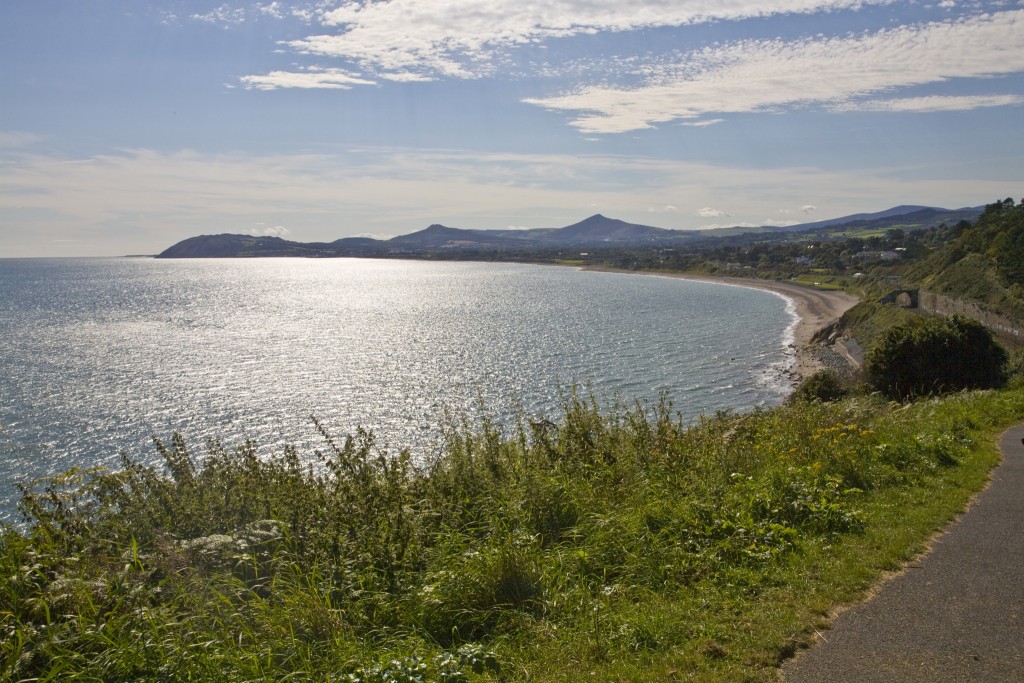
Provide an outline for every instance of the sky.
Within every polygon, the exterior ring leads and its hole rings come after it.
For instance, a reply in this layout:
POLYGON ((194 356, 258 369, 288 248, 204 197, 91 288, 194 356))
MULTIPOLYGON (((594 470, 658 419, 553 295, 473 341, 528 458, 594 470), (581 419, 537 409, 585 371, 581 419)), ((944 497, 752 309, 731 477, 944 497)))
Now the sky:
POLYGON ((328 241, 349 236, 391 237, 438 223, 459 228, 562 227, 596 214, 671 229, 794 224, 912 204, 959 208, 1024 194, 1024 0, 899 2, 886 0, 281 0, 259 2, 187 0, 3 0, 0 17, 0 257, 150 255, 192 235, 224 233, 275 235, 299 241, 328 241))

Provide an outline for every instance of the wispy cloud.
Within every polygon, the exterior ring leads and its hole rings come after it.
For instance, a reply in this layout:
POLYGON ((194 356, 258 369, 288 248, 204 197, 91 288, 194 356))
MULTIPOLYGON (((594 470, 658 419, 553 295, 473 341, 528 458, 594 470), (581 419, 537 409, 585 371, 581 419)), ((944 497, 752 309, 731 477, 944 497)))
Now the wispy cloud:
POLYGON ((381 79, 396 82, 431 82, 437 80, 433 77, 428 75, 409 72, 391 72, 379 74, 381 79))
POLYGON ((225 4, 205 13, 190 14, 190 19, 226 27, 243 23, 246 21, 246 8, 234 7, 225 4))
MULTIPOLYGON (((248 21, 265 20, 282 20, 293 17, 309 23, 314 19, 318 8, 323 9, 324 2, 314 2, 292 3, 273 0, 269 2, 247 2, 225 3, 205 12, 188 14, 189 19, 228 28, 238 26, 248 21)), ((161 10, 168 23, 177 23, 177 17, 171 10, 161 10)))
POLYGON ((245 76, 240 79, 243 85, 248 89, 269 90, 292 88, 315 89, 349 89, 356 85, 374 85, 375 81, 365 79, 356 74, 338 69, 325 69, 312 67, 297 72, 279 71, 274 71, 262 76, 255 75, 245 76))
POLYGON ((265 4, 257 4, 256 7, 257 11, 262 14, 277 19, 281 19, 286 16, 284 11, 280 2, 275 1, 265 4))
POLYGON ((700 209, 695 213, 699 216, 707 218, 722 217, 730 215, 723 211, 709 207, 705 207, 700 209))
MULTIPOLYGON (((866 96, 904 87, 938 83, 955 78, 973 78, 1024 72, 1024 9, 952 21, 900 27, 862 36, 836 38, 820 37, 792 42, 751 40, 691 52, 674 64, 659 68, 642 87, 589 86, 563 96, 523 100, 550 110, 579 112, 571 124, 586 133, 618 133, 649 128, 668 121, 695 119, 712 114, 753 112, 819 104, 839 108, 866 96)), ((989 107, 994 100, 960 100, 989 107)))
POLYGON ((843 103, 832 108, 837 111, 920 112, 962 111, 990 107, 1012 106, 1024 104, 1024 96, 1014 95, 993 95, 991 96, 927 96, 898 99, 843 103))
POLYGON ((44 140, 45 136, 34 133, 22 131, 4 131, 0 130, 0 149, 14 149, 30 147, 44 140))
POLYGON ((974 205, 1019 191, 1019 178, 997 181, 961 176, 921 180, 916 173, 877 168, 869 172, 841 172, 810 168, 749 168, 608 155, 475 153, 440 150, 377 149, 352 150, 339 155, 219 155, 185 151, 172 154, 140 149, 79 159, 9 151, 0 167, 0 221, 22 229, 0 231, 0 253, 25 255, 24 234, 79 239, 97 254, 151 253, 195 234, 274 229, 286 225, 291 238, 308 241, 368 233, 401 234, 435 222, 462 227, 563 226, 598 211, 617 218, 650 224, 649 207, 662 207, 661 227, 696 228, 704 218, 668 207, 693 206, 724 214, 715 208, 744 197, 744 206, 716 224, 765 224, 761 217, 775 213, 780 204, 812 210, 805 198, 814 196, 819 215, 834 216, 903 203, 974 205), (770 194, 755 190, 771 186, 770 194))
POLYGON ((250 235, 259 236, 264 236, 285 237, 291 233, 286 227, 278 225, 274 226, 268 226, 261 223, 248 231, 250 235))
POLYGON ((461 0, 457 2, 440 2, 436 0, 357 0, 319 14, 322 25, 339 30, 288 42, 298 52, 346 59, 376 73, 413 72, 456 78, 474 78, 494 72, 495 56, 504 50, 551 39, 609 31, 620 32, 655 27, 675 27, 714 21, 858 8, 870 4, 887 4, 893 0, 716 0, 642 0, 626 3, 615 0, 565 0, 555 3, 542 0, 461 0))
POLYGON ((724 122, 724 119, 718 118, 714 119, 708 119, 699 121, 691 122, 683 122, 680 124, 684 126, 695 127, 706 127, 718 124, 724 122))

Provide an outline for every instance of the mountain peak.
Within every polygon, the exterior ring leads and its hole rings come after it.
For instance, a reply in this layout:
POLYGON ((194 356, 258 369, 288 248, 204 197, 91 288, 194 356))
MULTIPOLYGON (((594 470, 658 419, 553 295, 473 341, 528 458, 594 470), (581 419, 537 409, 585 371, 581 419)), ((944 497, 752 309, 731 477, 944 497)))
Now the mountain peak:
POLYGON ((608 218, 600 214, 596 214, 577 223, 553 231, 544 237, 545 241, 554 241, 571 243, 616 242, 642 242, 654 239, 663 239, 672 235, 672 231, 661 228, 630 223, 617 219, 608 218))

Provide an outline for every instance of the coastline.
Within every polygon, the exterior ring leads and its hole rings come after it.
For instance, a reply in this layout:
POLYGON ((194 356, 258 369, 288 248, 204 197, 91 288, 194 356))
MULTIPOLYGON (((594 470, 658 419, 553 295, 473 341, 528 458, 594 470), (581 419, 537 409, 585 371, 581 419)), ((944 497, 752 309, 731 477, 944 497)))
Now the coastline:
MULTIPOLYGON (((793 336, 794 362, 789 372, 791 381, 794 386, 815 372, 827 367, 822 358, 822 347, 811 346, 811 340, 815 333, 839 317, 857 303, 859 299, 845 292, 832 290, 819 290, 788 282, 738 277, 699 275, 682 273, 647 271, 637 271, 600 267, 582 267, 588 270, 675 278, 759 289, 777 294, 790 301, 794 307, 797 319, 792 331, 793 336)), ((843 349, 836 349, 833 353, 840 353, 851 366, 857 365, 843 349)))

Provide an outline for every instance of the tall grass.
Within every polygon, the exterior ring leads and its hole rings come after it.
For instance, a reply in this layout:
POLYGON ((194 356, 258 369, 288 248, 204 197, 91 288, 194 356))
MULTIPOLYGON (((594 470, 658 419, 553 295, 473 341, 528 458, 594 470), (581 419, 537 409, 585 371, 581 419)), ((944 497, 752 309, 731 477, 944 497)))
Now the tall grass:
POLYGON ((20 504, 26 526, 0 534, 0 674, 9 680, 320 680, 353 681, 597 680, 770 680, 779 661, 808 639, 830 603, 857 595, 878 571, 909 557, 930 531, 959 509, 995 461, 990 442, 995 429, 1024 415, 1024 392, 979 393, 897 407, 868 396, 833 404, 801 403, 744 415, 719 414, 687 427, 667 403, 604 411, 576 393, 565 398, 560 417, 502 427, 484 418, 449 430, 444 451, 434 462, 415 464, 407 452, 385 453, 366 431, 337 440, 318 422, 325 446, 314 453, 260 453, 252 442, 230 447, 211 441, 200 458, 179 435, 156 445, 165 466, 145 467, 125 457, 119 472, 73 471, 26 486, 20 504))

